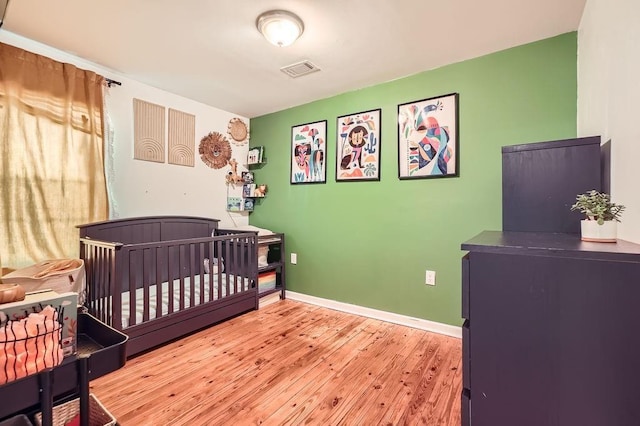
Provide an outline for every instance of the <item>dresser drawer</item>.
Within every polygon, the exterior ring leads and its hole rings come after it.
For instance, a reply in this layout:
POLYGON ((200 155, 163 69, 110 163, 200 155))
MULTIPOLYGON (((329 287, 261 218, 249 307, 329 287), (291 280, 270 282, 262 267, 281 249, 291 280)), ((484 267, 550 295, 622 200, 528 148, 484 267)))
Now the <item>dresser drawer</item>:
POLYGON ((470 263, 470 254, 466 254, 462 259, 462 317, 466 319, 470 319, 469 315, 470 311, 469 300, 469 289, 470 273, 469 269, 470 263))

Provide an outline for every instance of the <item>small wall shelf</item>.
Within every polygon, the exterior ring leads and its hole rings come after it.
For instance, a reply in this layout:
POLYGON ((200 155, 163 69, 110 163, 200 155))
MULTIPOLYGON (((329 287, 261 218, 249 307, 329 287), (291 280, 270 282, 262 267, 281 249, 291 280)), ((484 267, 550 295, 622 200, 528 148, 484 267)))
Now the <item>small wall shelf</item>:
POLYGON ((240 212, 244 211, 249 212, 253 211, 257 201, 263 198, 266 198, 267 186, 266 184, 255 184, 252 172, 242 172, 242 176, 244 181, 241 188, 237 188, 232 194, 228 185, 227 189, 226 210, 230 212, 240 212))
POLYGON ((264 155, 264 150, 265 152, 264 146, 259 146, 255 147, 249 148, 246 165, 249 166, 255 166, 262 165, 266 162, 266 158, 264 155))
POLYGON ((253 211, 257 200, 259 200, 266 197, 267 185, 263 184, 245 183, 242 189, 242 201, 241 205, 243 211, 253 211))

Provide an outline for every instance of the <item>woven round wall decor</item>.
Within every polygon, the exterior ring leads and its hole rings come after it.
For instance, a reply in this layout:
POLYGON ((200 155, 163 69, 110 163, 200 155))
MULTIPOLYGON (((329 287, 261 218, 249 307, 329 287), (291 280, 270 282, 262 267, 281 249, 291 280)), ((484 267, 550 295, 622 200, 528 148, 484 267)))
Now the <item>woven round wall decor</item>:
POLYGON ((232 153, 231 146, 225 136, 217 132, 210 132, 209 134, 201 139, 199 147, 199 153, 203 162, 214 169, 219 169, 227 165, 232 153))
POLYGON ((239 146, 241 146, 247 143, 249 134, 247 126, 245 122, 239 118, 235 117, 230 120, 228 126, 228 133, 231 138, 233 143, 239 146))

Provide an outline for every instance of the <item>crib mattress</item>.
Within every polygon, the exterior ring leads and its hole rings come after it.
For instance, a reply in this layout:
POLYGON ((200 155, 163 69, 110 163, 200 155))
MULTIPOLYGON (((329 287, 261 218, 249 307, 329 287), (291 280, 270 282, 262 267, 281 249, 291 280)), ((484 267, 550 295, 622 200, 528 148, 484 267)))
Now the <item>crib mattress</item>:
MULTIPOLYGON (((181 288, 180 279, 173 280, 173 292, 170 291, 169 282, 162 282, 161 287, 161 317, 191 307, 191 294, 193 289, 194 306, 201 305, 201 292, 205 303, 210 302, 210 291, 213 290, 211 300, 216 300, 234 294, 237 286, 239 292, 249 288, 249 279, 223 274, 220 281, 221 298, 218 291, 219 284, 217 274, 194 275, 194 285, 192 290, 191 277, 184 277, 184 290, 183 305, 180 304, 181 288), (173 309, 169 312, 169 305, 170 297, 173 301, 173 309), (227 278, 229 282, 229 290, 227 293, 227 278), (205 282, 201 287, 201 280, 205 282), (210 277, 214 278, 211 284, 210 277)), ((140 324, 144 322, 144 300, 145 290, 141 288, 135 291, 135 324, 140 324)), ((150 321, 157 317, 157 285, 150 285, 148 292, 148 310, 148 317, 150 321)), ((122 293, 122 328, 125 329, 130 326, 130 306, 131 300, 129 291, 122 293)))

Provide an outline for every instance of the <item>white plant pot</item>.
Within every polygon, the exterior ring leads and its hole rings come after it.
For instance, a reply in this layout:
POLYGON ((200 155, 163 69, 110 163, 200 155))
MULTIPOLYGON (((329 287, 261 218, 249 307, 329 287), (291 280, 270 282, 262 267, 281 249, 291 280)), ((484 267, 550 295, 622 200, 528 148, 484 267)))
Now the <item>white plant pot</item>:
POLYGON ((583 241, 598 242, 617 242, 617 221, 606 221, 601 225, 595 220, 581 220, 581 238, 583 241))

